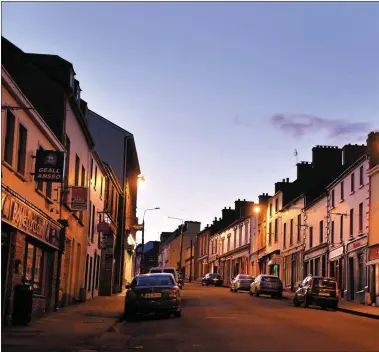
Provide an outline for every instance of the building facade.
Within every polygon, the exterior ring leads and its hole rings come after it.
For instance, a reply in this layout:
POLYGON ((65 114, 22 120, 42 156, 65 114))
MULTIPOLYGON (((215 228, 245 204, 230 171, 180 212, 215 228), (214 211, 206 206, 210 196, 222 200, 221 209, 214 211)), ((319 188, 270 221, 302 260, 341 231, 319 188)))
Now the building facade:
POLYGON ((33 290, 32 318, 52 310, 58 305, 59 295, 59 278, 58 258, 63 250, 63 227, 59 222, 61 215, 60 199, 61 195, 60 183, 42 182, 36 182, 34 178, 35 156, 38 149, 42 148, 53 151, 65 152, 64 146, 57 138, 7 71, 2 67, 2 123, 1 127, 2 135, 2 221, 1 225, 2 277, 2 322, 6 325, 12 321, 16 292, 22 284, 30 284, 33 290), (26 109, 17 109, 17 107, 26 107, 26 109))
POLYGON ((198 233, 195 248, 195 268, 194 266, 195 278, 197 280, 202 280, 200 279, 209 272, 209 260, 208 256, 209 252, 208 253, 209 245, 209 239, 212 233, 211 228, 208 224, 202 231, 198 233))

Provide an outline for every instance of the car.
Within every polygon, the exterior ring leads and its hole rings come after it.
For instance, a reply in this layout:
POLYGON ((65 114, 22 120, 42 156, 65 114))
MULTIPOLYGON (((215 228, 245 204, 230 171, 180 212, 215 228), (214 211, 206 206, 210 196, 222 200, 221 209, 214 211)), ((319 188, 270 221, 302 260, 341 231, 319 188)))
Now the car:
POLYGON ((176 282, 179 283, 179 277, 176 269, 174 268, 176 267, 172 267, 166 266, 168 267, 154 267, 149 270, 149 273, 169 273, 173 275, 176 282))
POLYGON ((218 274, 212 273, 208 273, 202 278, 201 283, 204 286, 212 285, 217 286, 222 286, 223 282, 223 278, 218 274))
POLYGON ((239 290, 244 290, 249 291, 251 283, 254 281, 254 278, 248 275, 244 274, 239 274, 231 281, 230 290, 232 292, 236 292, 239 290))
POLYGON ((304 280, 299 286, 295 293, 293 300, 294 306, 300 306, 302 303, 306 308, 311 305, 315 305, 319 306, 324 309, 329 308, 337 311, 339 302, 338 285, 337 281, 333 278, 323 277, 318 276, 308 275, 304 280))
POLYGON ((273 297, 282 298, 283 289, 283 285, 279 277, 272 275, 258 275, 255 279, 251 284, 249 293, 258 297, 261 294, 265 294, 270 295, 273 297))
POLYGON ((182 302, 181 292, 172 274, 168 273, 154 273, 152 274, 148 274, 138 275, 132 280, 131 284, 126 284, 126 293, 124 311, 124 316, 125 320, 131 320, 142 314, 151 314, 151 313, 168 315, 172 314, 177 318, 181 318, 181 300, 182 302))
POLYGON ((177 271, 178 279, 178 284, 181 289, 184 289, 184 279, 181 272, 179 271, 177 271))

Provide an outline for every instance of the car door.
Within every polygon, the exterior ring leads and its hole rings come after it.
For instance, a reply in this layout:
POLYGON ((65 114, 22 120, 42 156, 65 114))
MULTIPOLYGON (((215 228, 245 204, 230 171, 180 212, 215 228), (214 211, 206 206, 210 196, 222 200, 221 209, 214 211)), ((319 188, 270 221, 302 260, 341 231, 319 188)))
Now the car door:
POLYGON ((299 301, 303 301, 305 300, 305 296, 309 283, 310 278, 308 277, 306 278, 305 278, 301 284, 301 286, 298 291, 298 299, 299 301))

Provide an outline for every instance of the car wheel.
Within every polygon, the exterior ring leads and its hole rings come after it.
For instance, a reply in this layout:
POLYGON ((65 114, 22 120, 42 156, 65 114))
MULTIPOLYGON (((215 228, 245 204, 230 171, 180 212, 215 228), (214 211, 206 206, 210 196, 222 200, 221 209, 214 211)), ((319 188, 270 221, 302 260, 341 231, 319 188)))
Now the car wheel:
POLYGON ((174 314, 174 318, 181 318, 182 314, 180 309, 178 312, 177 310, 174 314))
POLYGON ((300 301, 299 303, 298 299, 296 294, 293 299, 293 304, 295 307, 299 307, 300 305, 300 301))
POLYGON ((136 320, 137 315, 135 314, 137 313, 127 310, 124 313, 124 320, 127 321, 132 321, 136 320))
POLYGON ((305 296, 304 303, 304 308, 308 308, 310 305, 310 298, 307 296, 305 296))
POLYGON ((255 296, 258 297, 259 297, 259 291, 257 289, 255 292, 255 296))
POLYGON ((335 311, 339 310, 338 309, 338 302, 336 302, 332 304, 332 309, 335 311))
POLYGON ((249 291, 249 295, 252 296, 253 296, 253 293, 250 289, 249 291))
POLYGON ((277 296, 278 299, 281 299, 283 297, 282 293, 278 293, 277 296))

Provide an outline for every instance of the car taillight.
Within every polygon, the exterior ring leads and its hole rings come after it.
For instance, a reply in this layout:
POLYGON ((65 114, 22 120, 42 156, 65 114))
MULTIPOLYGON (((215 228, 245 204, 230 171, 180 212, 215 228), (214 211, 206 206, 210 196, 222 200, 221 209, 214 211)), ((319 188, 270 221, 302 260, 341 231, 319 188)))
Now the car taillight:
POLYGON ((178 297, 177 296, 178 290, 176 289, 172 289, 171 291, 170 289, 169 296, 169 297, 174 298, 178 297))

